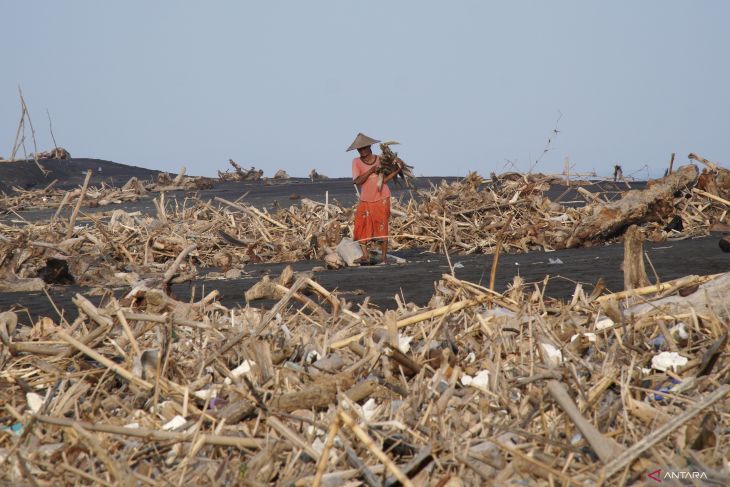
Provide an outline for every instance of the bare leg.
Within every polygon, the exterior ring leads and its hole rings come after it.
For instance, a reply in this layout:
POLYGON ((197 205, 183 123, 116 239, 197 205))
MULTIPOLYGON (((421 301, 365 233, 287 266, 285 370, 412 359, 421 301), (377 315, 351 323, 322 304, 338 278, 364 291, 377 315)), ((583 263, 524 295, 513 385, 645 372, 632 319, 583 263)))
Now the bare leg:
POLYGON ((387 261, 387 256, 388 240, 384 238, 381 242, 381 254, 382 252, 381 261, 384 263, 388 262, 387 261))
POLYGON ((362 251, 363 257, 362 255, 362 260, 365 261, 369 260, 370 258, 369 252, 367 246, 365 242, 360 242, 360 246, 362 251))

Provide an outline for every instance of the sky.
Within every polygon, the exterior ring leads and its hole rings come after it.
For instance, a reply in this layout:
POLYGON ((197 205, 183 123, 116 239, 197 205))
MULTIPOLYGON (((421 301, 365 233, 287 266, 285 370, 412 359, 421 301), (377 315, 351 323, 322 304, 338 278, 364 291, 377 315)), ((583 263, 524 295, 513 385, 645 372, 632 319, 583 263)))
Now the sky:
POLYGON ((92 157, 174 172, 183 164, 190 174, 210 176, 228 168, 229 157, 245 167, 256 166, 271 175, 280 168, 295 176, 306 176, 312 168, 332 177, 349 175, 353 153, 344 152, 359 131, 381 140, 399 140, 398 152, 417 174, 465 176, 470 170, 485 175, 512 170, 560 173, 567 157, 572 171, 610 175, 614 164, 621 164, 625 175, 658 177, 665 172, 672 151, 681 165, 690 151, 726 166, 730 156, 730 3, 724 0, 562 1, 265 1, 22 1, 0 0, 3 40, 0 44, 0 156, 10 156, 20 114, 18 86, 22 87, 41 151, 52 147, 47 113, 51 116, 56 142, 77 157, 92 157))

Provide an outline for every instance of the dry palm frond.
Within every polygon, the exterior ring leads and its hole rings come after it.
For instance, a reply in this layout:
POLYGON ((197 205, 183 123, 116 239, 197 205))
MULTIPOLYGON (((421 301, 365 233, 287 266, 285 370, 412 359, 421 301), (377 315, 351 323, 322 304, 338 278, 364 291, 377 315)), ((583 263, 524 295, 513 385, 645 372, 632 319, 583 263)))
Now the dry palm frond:
POLYGON ((397 153, 392 151, 390 146, 400 144, 396 141, 388 141, 380 144, 380 148, 382 153, 380 157, 381 161, 381 167, 378 171, 378 187, 381 188, 383 178, 397 171, 399 171, 393 180, 401 187, 413 188, 412 180, 416 178, 411 171, 413 167, 408 165, 399 157, 397 153))

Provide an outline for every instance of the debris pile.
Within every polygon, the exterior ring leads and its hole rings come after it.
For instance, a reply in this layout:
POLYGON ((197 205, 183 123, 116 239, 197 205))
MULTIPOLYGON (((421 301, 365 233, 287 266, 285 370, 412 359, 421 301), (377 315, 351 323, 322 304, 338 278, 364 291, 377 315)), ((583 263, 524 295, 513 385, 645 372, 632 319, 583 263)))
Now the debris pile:
POLYGON ((233 168, 235 172, 232 173, 228 170, 224 172, 218 171, 219 180, 224 181, 257 181, 261 179, 263 175, 263 170, 257 169, 252 166, 249 170, 244 170, 233 160, 229 158, 229 163, 233 168))
POLYGON ((379 485, 472 485, 519 483, 523 485, 623 485, 641 482, 653 469, 699 472, 710 482, 727 486, 730 473, 727 459, 730 442, 730 376, 726 295, 730 292, 730 274, 687 278, 609 295, 587 298, 578 284, 572 303, 545 301, 540 288, 524 288, 518 279, 505 295, 444 274, 428 307, 402 303, 385 313, 364 304, 357 309, 304 274, 288 272, 259 286, 278 301, 268 309, 226 308, 216 301, 216 292, 183 303, 166 295, 161 282, 135 283, 123 299, 105 299, 97 306, 80 294, 73 298, 80 315, 73 323, 47 318, 26 325, 22 313, 0 312, 0 407, 0 480, 7 482, 113 485, 128 482, 153 485, 161 477, 176 485, 244 484, 341 485, 351 482, 379 485))
MULTIPOLYGON (((227 270, 253 262, 284 262, 324 258, 332 268, 344 265, 351 259, 336 250, 342 238, 352 235, 352 210, 335 202, 320 203, 304 197, 290 207, 270 212, 242 202, 232 202, 219 197, 210 202, 191 197, 171 205, 165 201, 164 190, 193 186, 210 181, 184 177, 184 170, 174 179, 167 174, 155 183, 143 183, 133 178, 121 188, 83 188, 68 192, 53 190, 53 183, 43 190, 31 191, 16 189, 17 195, 0 199, 0 213, 12 213, 28 207, 57 207, 51 221, 0 226, 0 239, 6 263, 15 258, 12 273, 19 278, 35 278, 50 258, 68 259, 72 276, 84 274, 103 280, 114 274, 134 272, 140 275, 166 268, 191 242, 197 246, 183 264, 183 268, 219 266, 216 255, 225 251, 227 270), (154 197, 156 213, 151 215, 117 209, 105 213, 81 214, 68 221, 59 218, 64 207, 78 211, 82 203, 90 207, 140 199, 147 192, 163 192, 154 197)), ((605 201, 600 194, 577 188, 588 202, 583 208, 566 207, 545 197, 551 178, 545 175, 517 175, 484 179, 474 173, 455 183, 443 183, 428 190, 418 190, 418 198, 392 202, 391 232, 393 249, 420 248, 453 254, 492 253, 499 248, 508 253, 591 245, 621 237, 627 227, 636 223, 651 241, 706 235, 709 231, 726 228, 730 201, 695 186, 696 167, 685 166, 663 179, 652 182, 648 189, 628 191, 619 201, 605 201)), ((717 169, 713 181, 719 195, 729 190, 717 169)))
POLYGON ((35 154, 35 158, 39 160, 49 160, 53 159, 58 160, 67 160, 71 159, 71 155, 68 150, 61 147, 55 147, 48 151, 39 152, 35 154))
POLYGON ((273 179, 282 180, 290 179, 291 177, 285 170, 281 169, 275 173, 273 179))
POLYGON ((317 181, 329 180, 330 179, 327 175, 320 174, 314 169, 312 169, 309 174, 309 177, 312 182, 317 181))

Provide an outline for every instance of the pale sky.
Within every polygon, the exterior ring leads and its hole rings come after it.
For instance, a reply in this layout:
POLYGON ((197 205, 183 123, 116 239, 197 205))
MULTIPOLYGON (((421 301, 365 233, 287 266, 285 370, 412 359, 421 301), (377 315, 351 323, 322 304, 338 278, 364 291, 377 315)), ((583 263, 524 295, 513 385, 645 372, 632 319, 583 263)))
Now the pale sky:
POLYGON ((330 176, 349 176, 352 154, 344 151, 359 130, 378 139, 399 139, 401 156, 421 175, 464 175, 469 171, 528 170, 541 154, 559 116, 558 135, 534 169, 541 172, 562 172, 564 157, 569 157, 574 170, 609 174, 614 163, 621 163, 626 174, 660 176, 674 151, 680 164, 691 151, 728 166, 730 161, 730 2, 724 1, 392 1, 119 1, 1 1, 2 67, 0 74, 0 156, 9 157, 20 113, 16 86, 21 85, 43 150, 52 147, 46 111, 50 111, 56 140, 76 157, 91 157, 173 171, 184 164, 192 174, 213 175, 232 158, 245 167, 255 165, 271 176, 278 168, 303 177, 313 168, 330 176))

